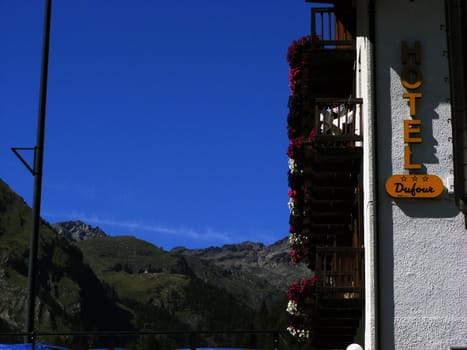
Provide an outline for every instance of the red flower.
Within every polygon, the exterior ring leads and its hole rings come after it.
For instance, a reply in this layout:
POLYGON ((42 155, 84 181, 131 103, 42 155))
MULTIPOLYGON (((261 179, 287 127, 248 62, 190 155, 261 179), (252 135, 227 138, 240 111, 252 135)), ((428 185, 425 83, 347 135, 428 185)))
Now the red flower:
POLYGON ((290 140, 287 152, 288 157, 292 159, 293 157, 294 159, 294 150, 300 147, 302 142, 300 138, 295 138, 290 140))
POLYGON ((316 283, 316 277, 314 276, 308 279, 298 280, 293 284, 289 286, 287 294, 288 300, 294 300, 298 304, 306 301, 311 299, 314 292, 314 287, 316 283))
POLYGON ((310 132, 309 136, 308 137, 308 141, 310 141, 315 138, 315 132, 314 127, 310 132))
POLYGON ((301 261, 304 257, 301 251, 302 250, 296 249, 291 249, 293 250, 289 251, 289 255, 291 260, 291 263, 294 265, 301 261))

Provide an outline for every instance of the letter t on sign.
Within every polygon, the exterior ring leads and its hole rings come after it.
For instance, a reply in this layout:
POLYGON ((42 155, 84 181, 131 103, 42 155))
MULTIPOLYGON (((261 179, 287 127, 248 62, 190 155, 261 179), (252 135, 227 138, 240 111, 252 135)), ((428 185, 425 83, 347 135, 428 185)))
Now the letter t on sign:
POLYGON ((416 110, 415 99, 417 98, 421 98, 423 94, 419 93, 404 93, 403 96, 404 99, 408 98, 409 100, 410 112, 410 116, 415 116, 416 114, 416 110))

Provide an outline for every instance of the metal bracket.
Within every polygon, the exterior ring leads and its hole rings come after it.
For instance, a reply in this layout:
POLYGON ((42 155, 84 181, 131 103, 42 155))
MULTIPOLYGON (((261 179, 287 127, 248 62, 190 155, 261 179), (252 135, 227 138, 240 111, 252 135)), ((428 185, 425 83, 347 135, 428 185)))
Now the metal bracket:
POLYGON ((37 147, 26 147, 28 148, 22 147, 12 147, 11 149, 13 152, 23 164, 31 173, 34 177, 36 174, 36 172, 34 168, 35 167, 36 159, 37 147), (28 163, 21 155, 18 151, 23 151, 25 150, 30 151, 34 151, 34 165, 31 167, 28 163))

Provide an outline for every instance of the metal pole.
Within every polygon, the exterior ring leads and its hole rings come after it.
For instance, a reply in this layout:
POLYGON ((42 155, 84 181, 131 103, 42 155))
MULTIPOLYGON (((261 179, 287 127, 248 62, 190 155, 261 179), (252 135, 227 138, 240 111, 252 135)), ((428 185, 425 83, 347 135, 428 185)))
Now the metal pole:
POLYGON ((32 214, 32 229, 30 238, 27 297, 26 304, 26 315, 25 332, 29 334, 25 336, 25 343, 34 343, 34 324, 36 288, 36 273, 39 229, 40 223, 40 210, 42 182, 43 155, 45 122, 48 69, 49 44, 50 30, 51 8, 51 0, 45 0, 45 8, 42 55, 39 102, 37 132, 36 145, 34 149, 34 184, 32 214))

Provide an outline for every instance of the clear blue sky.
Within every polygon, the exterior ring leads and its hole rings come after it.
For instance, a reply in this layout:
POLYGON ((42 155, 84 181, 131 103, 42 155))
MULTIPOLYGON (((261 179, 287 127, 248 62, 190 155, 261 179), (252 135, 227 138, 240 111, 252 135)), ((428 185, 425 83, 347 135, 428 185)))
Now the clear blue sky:
MULTIPOLYGON (((133 235, 167 249, 180 245, 193 248, 241 242, 247 240, 271 243, 288 235, 287 178, 287 144, 286 126, 288 90, 288 68, 285 54, 291 41, 309 33, 310 5, 301 0, 171 1, 131 0, 85 0, 73 1, 55 0, 53 4, 45 143, 42 216, 51 223, 67 220, 80 220, 101 228, 110 235, 133 235)), ((0 176, 31 205, 34 178, 11 152, 10 147, 31 147, 35 145, 39 87, 44 2, 37 0, 2 0, 0 6, 0 176)))

